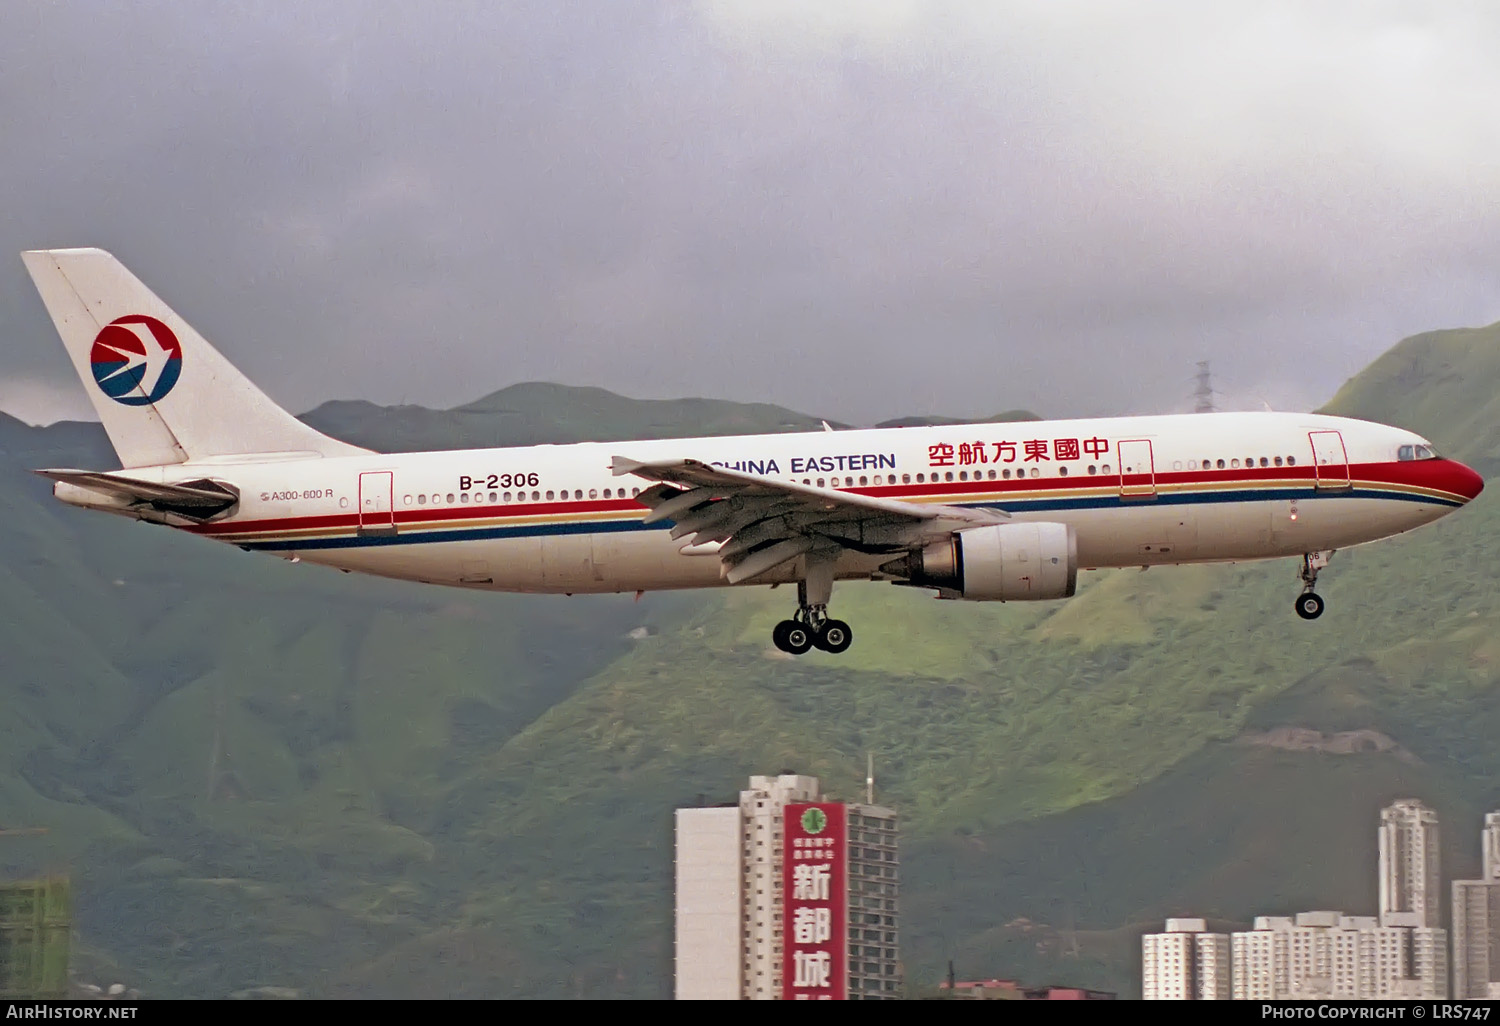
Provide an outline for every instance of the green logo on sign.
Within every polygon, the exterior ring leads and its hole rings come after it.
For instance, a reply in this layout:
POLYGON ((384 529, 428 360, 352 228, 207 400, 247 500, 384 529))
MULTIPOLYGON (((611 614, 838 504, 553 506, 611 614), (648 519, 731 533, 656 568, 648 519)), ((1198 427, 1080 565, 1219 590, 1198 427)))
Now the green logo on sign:
POLYGON ((820 808, 808 808, 801 817, 801 826, 805 833, 814 835, 821 833, 827 825, 827 816, 820 808))

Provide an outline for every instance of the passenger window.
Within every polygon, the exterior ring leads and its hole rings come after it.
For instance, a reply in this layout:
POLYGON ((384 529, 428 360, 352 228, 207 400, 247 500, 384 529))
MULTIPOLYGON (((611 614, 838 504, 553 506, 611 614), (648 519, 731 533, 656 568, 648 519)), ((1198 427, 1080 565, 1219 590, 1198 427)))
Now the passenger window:
POLYGON ((919 473, 915 476, 918 483, 925 483, 925 476, 923 473, 919 473))
POLYGON ((1239 468, 1239 461, 1236 457, 1230 460, 1230 464, 1231 468, 1239 468))
POLYGON ((459 497, 461 503, 467 504, 470 499, 469 493, 461 493, 459 497))
POLYGON ((1297 460, 1292 456, 1287 456, 1287 466, 1295 466, 1297 460))
POLYGON ((432 497, 432 504, 436 505, 441 503, 441 496, 435 493, 432 497))
POLYGON ((507 492, 502 493, 502 501, 506 503, 510 502, 512 498, 511 492, 505 491, 507 492))
POLYGON ((911 482, 911 478, 910 474, 902 474, 902 484, 908 484, 911 482))
POLYGON ((866 486, 868 482, 866 476, 861 476, 859 480, 861 486, 866 486))
POLYGON ((1188 460, 1188 470, 1197 470, 1197 460, 1188 460))
MULTIPOLYGON (((540 501, 541 495, 539 491, 533 491, 531 494, 532 502, 540 501)), ((551 497, 550 491, 548 494, 549 498, 551 497)))
POLYGON ((425 494, 417 495, 417 503, 420 505, 425 505, 427 500, 425 494))
POLYGON ((1265 467, 1269 466, 1269 460, 1265 457, 1260 457, 1260 466, 1264 468, 1265 467))
POLYGON ((1035 478, 1039 476, 1039 468, 1033 467, 1030 472, 1031 477, 1035 478))
POLYGON ((961 481, 968 481, 968 471, 960 471, 959 477, 961 481))
POLYGON ((825 487, 825 480, 820 477, 817 481, 817 487, 825 487))
POLYGON ((1283 464, 1283 460, 1281 456, 1274 457, 1274 465, 1280 468, 1283 464))
POLYGON ((488 501, 493 504, 498 500, 498 494, 495 492, 490 492, 488 496, 488 501))
POLYGON ((1002 470, 1002 477, 1005 479, 1010 479, 1012 475, 1010 468, 1006 468, 1002 470))
POLYGON ((1222 459, 1218 459, 1216 465, 1217 469, 1225 469, 1225 461, 1222 459))
POLYGON ((954 473, 950 471, 945 473, 945 480, 948 482, 952 482, 954 479, 954 473))
POLYGON ((1088 475, 1095 475, 1097 472, 1097 466, 1092 464, 1088 466, 1088 475))
POLYGON ((845 477, 845 487, 852 487, 854 484, 854 479, 851 477, 845 477))
POLYGON ((1068 467, 1064 465, 1058 467, 1058 472, 1059 476, 1067 476, 1068 472, 1068 467))
POLYGON ((404 504, 410 506, 413 502, 413 497, 409 494, 404 496, 403 500, 404 504))
POLYGON ((455 501, 455 497, 453 493, 448 493, 446 499, 447 504, 453 504, 455 501))
POLYGON ((1182 461, 1173 461, 1173 470, 1178 471, 1183 469, 1182 461))
POLYGON ((640 494, 640 490, 637 486, 636 488, 632 488, 631 494, 633 498, 640 494))
POLYGON ((603 498, 608 499, 612 497, 612 489, 607 488, 603 490, 603 498))
POLYGON ((987 475, 989 480, 996 480, 997 476, 996 471, 993 469, 989 470, 987 475))

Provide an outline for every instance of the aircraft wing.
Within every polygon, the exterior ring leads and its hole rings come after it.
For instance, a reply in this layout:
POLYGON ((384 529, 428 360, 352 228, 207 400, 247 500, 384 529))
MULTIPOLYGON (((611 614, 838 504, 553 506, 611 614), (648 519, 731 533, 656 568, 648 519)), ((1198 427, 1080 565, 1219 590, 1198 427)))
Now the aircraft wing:
POLYGON ((721 468, 692 459, 646 462, 615 456, 611 465, 615 476, 632 475, 659 482, 641 493, 637 500, 651 508, 643 523, 672 522, 671 536, 690 546, 717 544, 724 576, 732 585, 748 580, 805 554, 833 557, 842 548, 874 554, 895 553, 956 530, 999 523, 1010 516, 1005 510, 916 503, 813 486, 721 468))
POLYGON ((205 520, 229 508, 239 501, 239 495, 233 488, 207 479, 171 484, 147 482, 112 473, 64 469, 43 469, 34 472, 61 484, 97 493, 124 506, 146 506, 161 512, 174 513, 188 518, 205 520))

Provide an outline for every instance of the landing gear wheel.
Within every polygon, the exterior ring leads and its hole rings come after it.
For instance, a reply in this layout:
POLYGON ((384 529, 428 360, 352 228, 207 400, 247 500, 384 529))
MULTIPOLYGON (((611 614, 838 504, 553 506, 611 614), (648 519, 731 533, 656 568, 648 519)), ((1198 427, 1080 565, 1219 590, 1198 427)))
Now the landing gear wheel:
POLYGON ((796 655, 803 654, 810 650, 814 642, 814 634, 805 624, 792 620, 785 620, 778 623, 773 630, 773 642, 779 650, 796 655))
POLYGON ((829 619, 823 625, 822 630, 814 636, 814 643, 819 649, 834 654, 842 653, 848 649, 852 642, 852 631, 848 624, 841 620, 829 619))
POLYGON ((1299 596, 1295 603, 1295 609, 1299 617, 1308 620, 1315 620, 1323 613, 1325 606, 1324 600, 1313 592, 1306 592, 1299 596))

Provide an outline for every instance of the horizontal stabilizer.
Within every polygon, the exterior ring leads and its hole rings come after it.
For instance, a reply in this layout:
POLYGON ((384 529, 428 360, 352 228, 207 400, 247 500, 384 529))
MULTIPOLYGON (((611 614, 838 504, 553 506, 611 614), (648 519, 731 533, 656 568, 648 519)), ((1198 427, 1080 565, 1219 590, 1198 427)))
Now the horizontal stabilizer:
POLYGON ((235 506, 239 500, 239 493, 231 486, 206 479, 170 484, 143 481, 112 473, 64 469, 44 469, 35 472, 58 483, 62 488, 55 487, 58 497, 68 501, 70 496, 63 491, 66 487, 78 488, 114 500, 111 504, 126 511, 134 507, 144 506, 163 513, 173 513, 191 520, 205 521, 235 506))

